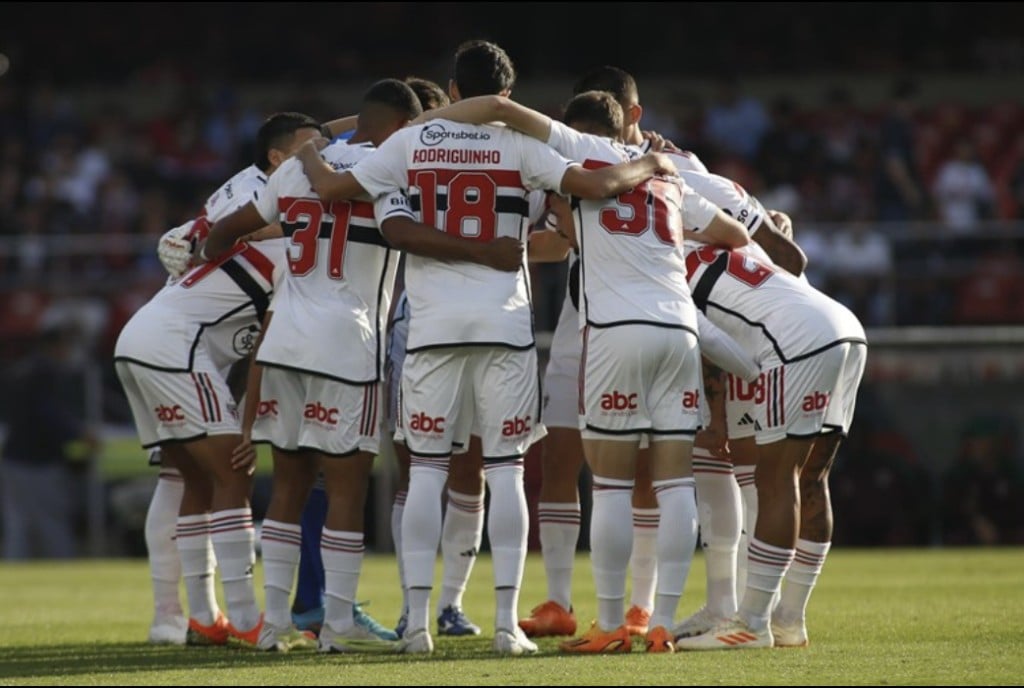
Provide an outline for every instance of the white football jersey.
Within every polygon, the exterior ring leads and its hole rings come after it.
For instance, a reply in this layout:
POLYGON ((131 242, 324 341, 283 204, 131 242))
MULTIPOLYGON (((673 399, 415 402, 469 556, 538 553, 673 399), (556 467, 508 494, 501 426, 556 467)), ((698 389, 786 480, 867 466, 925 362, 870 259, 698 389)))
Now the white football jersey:
MULTIPOLYGON (((705 172, 689 171, 680 170, 680 177, 700 195, 741 223, 751 235, 756 231, 767 214, 762 204, 754 197, 747 193, 743 187, 729 178, 705 172)), ((762 246, 751 240, 746 246, 735 250, 750 256, 759 261, 775 265, 762 246)))
POLYGON ((253 164, 237 173, 209 197, 204 206, 204 215, 211 224, 251 201, 257 201, 268 181, 267 175, 253 164))
MULTIPOLYGON (((351 170, 358 181, 373 197, 398 189, 407 190, 413 209, 419 213, 422 222, 457 237, 490 241, 499 236, 526 240, 529 209, 528 192, 532 190, 560 190, 561 180, 571 163, 542 143, 507 128, 493 125, 469 125, 439 119, 395 133, 372 155, 351 170)), ((484 344, 527 350, 535 345, 528 270, 524 251, 524 264, 518 272, 503 272, 473 263, 444 261, 412 255, 406 255, 405 278, 411 313, 408 346, 409 353, 431 347, 484 344)))
POLYGON ((864 330, 858 319, 843 305, 778 267, 741 253, 694 242, 687 242, 686 268, 688 281, 696 304, 712 322, 720 327, 766 368, 773 365, 772 361, 787 363, 810 356, 838 342, 866 342, 864 330))
POLYGON ((250 244, 239 244, 216 260, 193 268, 178 281, 163 288, 132 317, 122 330, 115 348, 114 359, 130 361, 156 369, 174 372, 192 371, 196 348, 202 342, 216 367, 222 370, 250 353, 254 345, 271 297, 282 281, 286 269, 284 239, 272 239, 250 244))
MULTIPOLYGON (((708 169, 700 159, 693 152, 687 151, 672 152, 667 150, 660 151, 670 157, 679 172, 688 171, 692 171, 704 173, 708 173, 708 169)), ((642 143, 636 146, 643 155, 651 152, 652 144, 650 140, 645 139, 642 143)))
MULTIPOLYGON (((580 323, 603 327, 619 324, 649 323, 662 326, 681 327, 698 334, 695 310, 686 284, 682 234, 683 228, 702 232, 717 214, 717 208, 676 177, 651 179, 617 198, 598 201, 579 201, 576 210, 577 237, 581 255, 580 295, 580 323)), ((625 146, 607 138, 581 133, 559 122, 553 122, 549 144, 568 158, 580 161, 588 168, 597 168, 624 162, 640 155, 638 148, 625 146)))
MULTIPOLYGON (((273 318, 256 358, 259 362, 323 376, 355 385, 381 380, 385 353, 386 324, 399 254, 389 247, 379 230, 378 221, 393 212, 411 216, 407 200, 400 193, 380 197, 376 204, 360 201, 323 202, 317 197, 297 160, 291 158, 275 171, 255 206, 268 224, 279 220, 287 239, 287 264, 286 285, 274 301, 273 318)), ((323 158, 336 169, 349 169, 375 149, 370 143, 351 143, 342 140, 324 149, 323 158)))

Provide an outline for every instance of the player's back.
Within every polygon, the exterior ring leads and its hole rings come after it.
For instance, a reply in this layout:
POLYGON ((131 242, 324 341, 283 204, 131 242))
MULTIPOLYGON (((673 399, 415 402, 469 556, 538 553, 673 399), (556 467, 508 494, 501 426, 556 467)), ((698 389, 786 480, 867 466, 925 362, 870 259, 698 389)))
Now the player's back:
MULTIPOLYGON (((768 214, 763 205, 740 185, 727 177, 707 172, 679 169, 679 176, 697 193, 721 209, 728 215, 741 223, 749 233, 755 232, 768 214)), ((768 254, 758 243, 752 241, 743 247, 735 250, 750 256, 763 263, 774 264, 768 254)))
MULTIPOLYGON (((384 351, 384 337, 398 257, 381 235, 375 217, 374 204, 363 201, 322 201, 313 191, 297 160, 288 160, 271 176, 263 197, 255 205, 267 222, 279 220, 287 241, 287 268, 284 287, 274 303, 273 323, 259 352, 259 360, 326 375, 352 382, 367 382, 380 378, 384 351)), ((347 170, 374 150, 372 144, 340 141, 323 150, 323 158, 336 169, 347 170)))
MULTIPOLYGON (((543 144, 502 126, 470 125, 439 119, 395 133, 374 156, 372 169, 360 166, 354 172, 362 185, 373 194, 392 187, 408 189, 410 203, 422 222, 461 239, 489 242, 502 236, 526 241, 529 211, 528 191, 535 189, 558 189, 567 162, 543 144)), ((444 261, 407 254, 405 274, 411 309, 409 351, 431 346, 480 343, 525 348, 534 345, 527 265, 515 272, 502 272, 476 263, 444 261)))
POLYGON ((283 239, 272 239, 252 244, 238 244, 229 252, 214 261, 195 267, 178 280, 165 286, 137 311, 122 330, 115 348, 115 360, 130 360, 169 370, 190 370, 200 338, 215 367, 223 368, 249 353, 274 291, 279 287, 284 270, 285 252, 283 239))
MULTIPOLYGON (((645 322, 685 327, 696 332, 696 318, 685 279, 685 266, 682 248, 684 205, 688 189, 676 178, 652 178, 616 198, 596 201, 576 200, 578 225, 577 232, 581 255, 580 312, 586 323, 603 326, 628 322, 645 322)), ((549 143, 568 158, 579 161, 587 168, 596 169, 627 161, 640 155, 639 149, 618 143, 608 138, 581 133, 554 121, 549 143)))
POLYGON ((217 220, 249 202, 257 199, 267 183, 267 175, 254 165, 250 165, 236 173, 209 196, 204 206, 204 214, 211 224, 217 220))
POLYGON ((864 329, 858 319, 842 304, 782 269, 739 252, 687 241, 687 275, 697 306, 706 312, 708 317, 749 351, 764 355, 773 352, 784 362, 809 355, 838 341, 865 341, 864 329))

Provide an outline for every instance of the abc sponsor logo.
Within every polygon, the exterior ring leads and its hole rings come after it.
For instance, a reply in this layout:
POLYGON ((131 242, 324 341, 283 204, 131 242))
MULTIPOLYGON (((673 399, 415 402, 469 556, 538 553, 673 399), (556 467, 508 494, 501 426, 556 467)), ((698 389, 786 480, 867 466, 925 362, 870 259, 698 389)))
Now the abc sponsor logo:
POLYGON ((531 424, 532 416, 527 416, 524 418, 515 417, 502 423, 502 437, 511 437, 523 435, 530 432, 532 428, 531 424))
POLYGON ((315 422, 322 425, 336 427, 338 424, 339 409, 324 406, 318 400, 317 402, 305 405, 303 416, 306 421, 315 422))
POLYGON ((274 399, 264 400, 259 402, 257 409, 257 417, 262 418, 262 417, 273 416, 275 417, 279 415, 278 404, 278 400, 274 399))
POLYGON ((829 393, 815 392, 804 397, 801 407, 805 414, 811 414, 822 411, 828 406, 830 397, 829 393))
POLYGON ((432 417, 423 412, 412 414, 408 427, 412 431, 420 433, 426 433, 439 434, 444 432, 446 418, 441 416, 432 417))
POLYGON ((171 424, 180 423, 185 420, 185 415, 181 406, 177 405, 169 406, 161 405, 154 408, 155 415, 158 421, 164 424, 171 424))
POLYGON ((602 411, 605 415, 631 415, 638 407, 637 403, 638 395, 635 393, 622 393, 618 391, 614 391, 610 393, 602 394, 600 404, 602 411))
POLYGON ((700 403, 700 394, 699 390, 691 390, 683 392, 682 401, 682 408, 689 410, 693 410, 698 408, 700 403))

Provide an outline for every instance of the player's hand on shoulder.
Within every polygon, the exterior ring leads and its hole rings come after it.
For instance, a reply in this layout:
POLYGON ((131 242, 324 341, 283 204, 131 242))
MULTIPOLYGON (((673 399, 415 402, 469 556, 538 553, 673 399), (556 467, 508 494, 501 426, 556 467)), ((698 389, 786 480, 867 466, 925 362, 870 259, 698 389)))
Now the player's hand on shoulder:
POLYGON ((513 272, 517 271, 523 264, 525 249, 524 243, 512 237, 500 237, 485 245, 486 264, 490 267, 500 271, 513 272))
POLYGON ((644 139, 650 142, 650 151, 655 152, 663 152, 681 155, 684 152, 676 146, 673 142, 667 139, 657 132, 653 131, 641 131, 642 135, 644 139))
POLYGON ((768 213, 779 232, 791 240, 793 239, 793 225, 792 220, 789 215, 781 211, 775 210, 769 210, 768 213))
POLYGON ((647 154, 653 157, 657 166, 654 174, 665 176, 678 176, 678 171, 672 159, 666 154, 662 152, 653 152, 647 154))
POLYGON ((193 241, 188 237, 192 223, 186 224, 172 229, 162 235, 158 243, 158 257, 165 270, 174 278, 180 278, 192 265, 193 241))
POLYGON ((315 161, 320 157, 320 153, 331 141, 323 136, 316 136, 303 143, 295 152, 294 155, 300 162, 315 161))

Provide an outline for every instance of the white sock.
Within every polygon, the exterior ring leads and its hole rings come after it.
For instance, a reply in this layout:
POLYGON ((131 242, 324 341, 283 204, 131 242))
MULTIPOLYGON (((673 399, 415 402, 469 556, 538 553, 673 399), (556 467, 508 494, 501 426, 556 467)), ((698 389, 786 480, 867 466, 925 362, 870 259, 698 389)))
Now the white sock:
POLYGON ((406 579, 409 608, 407 635, 429 627, 429 602, 442 526, 441 499, 447 476, 447 461, 439 462, 432 458, 422 460, 413 455, 410 471, 410 483, 402 521, 402 556, 406 579))
POLYGON ((325 621, 335 632, 342 633, 354 626, 353 610, 364 553, 364 534, 359 532, 329 530, 325 527, 322 531, 321 542, 321 554, 324 565, 325 579, 325 621))
POLYGON ((179 593, 182 571, 181 561, 175 540, 177 518, 184 489, 183 479, 177 469, 161 468, 158 480, 148 508, 145 523, 145 536, 154 597, 154 611, 156 617, 183 616, 179 593))
POLYGON ((701 544, 705 555, 707 590, 707 610, 717 617, 726 618, 734 616, 738 607, 736 582, 737 556, 743 514, 740 489, 734 477, 731 462, 711 457, 706 451, 694 448, 693 464, 699 514, 701 544))
POLYGON ((746 587, 747 569, 747 555, 749 544, 755 529, 758 510, 758 498, 755 483, 755 477, 756 466, 748 465, 736 465, 734 469, 734 475, 741 492, 743 515, 741 534, 738 546, 736 588, 739 596, 746 587))
POLYGON ((491 497, 488 533, 493 564, 496 599, 495 628, 514 631, 518 624, 517 606, 525 563, 529 522, 524 486, 524 474, 523 459, 485 466, 485 478, 491 497))
POLYGON ((448 606, 461 607, 463 595, 481 544, 484 524, 484 494, 468 495, 453 491, 449 487, 447 509, 444 515, 441 543, 443 566, 442 588, 438 599, 437 610, 438 616, 448 606))
POLYGON ((403 490, 396 493, 392 509, 391 520, 391 530, 396 556, 398 567, 398 571, 402 593, 402 612, 404 613, 408 607, 408 603, 406 587, 406 581, 402 553, 401 523, 403 517, 405 502, 407 495, 407 491, 403 490))
POLYGON ((594 476, 593 483, 590 541, 592 569, 598 601, 598 624, 603 631, 611 631, 623 624, 626 577, 634 535, 631 516, 632 509, 631 502, 634 480, 619 480, 594 476))
POLYGON ((661 516, 657 534, 657 593, 649 628, 664 627, 668 629, 672 628, 679 601, 687 580, 697 542, 698 517, 693 477, 652 482, 658 502, 661 516))
POLYGON ((243 631, 251 629, 259 623, 260 613, 255 598, 253 582, 253 570, 255 562, 254 533, 251 508, 247 507, 213 512, 211 520, 211 538, 220 572, 229 621, 238 630, 243 631))
POLYGON ((747 584, 739 610, 739 614, 753 630, 763 630, 768 626, 773 598, 781 586, 782 579, 794 558, 795 550, 777 547, 752 538, 749 547, 747 584))
POLYGON ((830 547, 830 542, 822 543, 798 539, 793 562, 785 576, 785 584, 782 589, 781 599, 773 617, 784 625, 793 625, 804 621, 809 598, 821 572, 830 547))
POLYGON ((297 523, 288 523, 264 519, 261 536, 261 545, 264 574, 265 606, 265 622, 277 627, 288 627, 291 623, 291 605, 290 600, 301 552, 301 525, 297 523))
POLYGON ((205 626, 212 625, 220 611, 216 599, 214 583, 215 558, 210 536, 210 515, 206 513, 195 515, 177 517, 176 539, 189 605, 189 616, 205 626))
POLYGON ((581 510, 579 502, 566 503, 554 502, 539 502, 538 511, 539 536, 547 580, 548 598, 567 610, 571 609, 571 589, 575 555, 580 532, 581 510))
POLYGON ((657 554, 658 547, 659 509, 634 508, 632 509, 633 543, 629 564, 632 583, 631 606, 637 606, 650 612, 654 606, 655 587, 657 582, 657 569, 658 565, 657 554))

